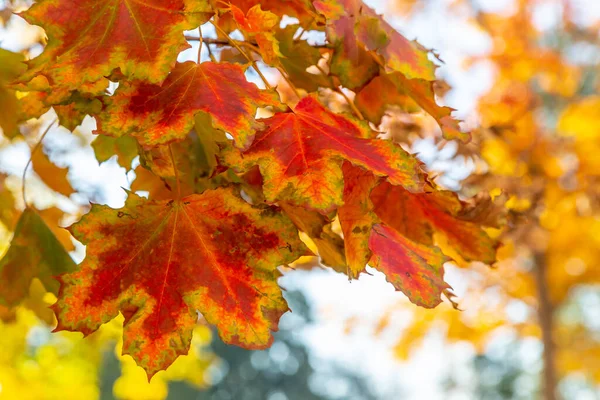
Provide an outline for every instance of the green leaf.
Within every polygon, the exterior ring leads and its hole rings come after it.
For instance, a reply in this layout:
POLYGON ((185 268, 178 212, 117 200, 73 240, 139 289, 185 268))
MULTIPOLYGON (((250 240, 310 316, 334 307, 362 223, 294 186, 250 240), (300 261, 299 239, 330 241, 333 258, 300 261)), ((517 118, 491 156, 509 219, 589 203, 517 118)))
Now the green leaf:
POLYGON ((76 270, 76 265, 72 259, 39 215, 33 210, 28 208, 22 214, 17 224, 10 247, 0 262, 0 304, 11 306, 17 305, 28 295, 31 282, 33 278, 39 278, 47 290, 57 295, 59 286, 59 282, 55 280, 53 276, 76 270))

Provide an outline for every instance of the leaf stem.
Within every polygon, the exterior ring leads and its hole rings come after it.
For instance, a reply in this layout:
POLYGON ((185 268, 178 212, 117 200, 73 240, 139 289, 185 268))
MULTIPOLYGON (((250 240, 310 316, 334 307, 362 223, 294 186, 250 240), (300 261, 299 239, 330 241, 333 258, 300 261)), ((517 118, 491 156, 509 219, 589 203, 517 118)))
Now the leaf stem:
POLYGON ((200 64, 201 62, 201 56, 203 44, 204 41, 203 38, 201 26, 198 27, 199 37, 199 46, 197 58, 197 63, 200 64))
MULTIPOLYGON (((288 76, 287 72, 282 66, 278 66, 277 69, 298 98, 299 99, 303 98, 302 97, 295 86, 291 81, 288 76)), ((248 48, 255 53, 260 55, 260 52, 258 48, 253 44, 249 42, 243 42, 241 44, 248 48)))
POLYGON ((294 93, 298 98, 298 99, 302 99, 302 97, 299 92, 295 85, 294 85, 286 74, 286 71, 281 67, 277 67, 278 70, 281 74, 283 78, 293 91, 294 93))
POLYGON ((178 201, 181 197, 181 188, 179 174, 175 160, 175 159, 171 144, 169 144, 169 150, 170 156, 172 163, 176 180, 177 199, 178 201))
POLYGON ((211 22, 217 31, 226 37, 230 44, 236 48, 251 64, 260 77, 263 81, 267 89, 272 89, 272 87, 267 80, 258 67, 256 63, 238 44, 235 40, 231 39, 227 33, 214 22, 211 22))
MULTIPOLYGON (((330 85, 331 89, 341 95, 346 101, 349 106, 357 117, 361 120, 365 119, 361 112, 356 106, 352 100, 345 94, 343 90, 335 85, 331 77, 329 77, 330 85)), ((327 77, 328 75, 324 69, 320 65, 316 64, 317 69, 325 76, 327 77)))
MULTIPOLYGON (((203 37, 202 39, 205 44, 210 44, 220 46, 232 46, 231 42, 227 40, 224 40, 216 38, 209 38, 203 37)), ((237 41, 238 44, 246 45, 246 44, 250 45, 257 46, 257 43, 253 41, 249 41, 243 40, 245 41, 237 41)), ((189 41, 198 41, 201 39, 200 37, 185 35, 185 39, 189 41)), ((312 47, 319 49, 324 49, 328 48, 328 44, 313 44, 312 47)))
POLYGON ((309 31, 316 20, 317 18, 318 17, 313 15, 313 17, 309 23, 306 27, 301 27, 300 31, 295 34, 293 38, 294 42, 295 41, 301 40, 302 36, 308 29, 309 31))
POLYGON ((214 63, 218 62, 214 55, 211 49, 210 45, 207 44, 207 48, 209 55, 210 60, 214 63))
POLYGON ((22 177, 22 196, 25 208, 28 208, 28 204, 26 196, 26 175, 28 168, 32 162, 33 157, 35 153, 39 148, 43 140, 48 133, 52 127, 57 121, 57 118, 54 118, 51 122, 46 128, 31 151, 29 159, 24 169, 22 177))
MULTIPOLYGON (((298 34, 293 37, 293 40, 296 41, 300 40, 301 39, 303 34, 306 32, 306 28, 302 26, 298 34)), ((311 24, 308 26, 312 25, 312 21, 311 24)))
POLYGON ((230 46, 230 45, 229 41, 225 40, 211 38, 197 37, 193 36, 185 35, 185 39, 189 41, 202 41, 207 44, 210 44, 224 46, 230 46))
POLYGON ((360 120, 364 120, 364 117, 360 111, 356 106, 352 100, 345 94, 341 88, 337 87, 334 90, 342 96, 346 101, 352 110, 355 114, 360 120))

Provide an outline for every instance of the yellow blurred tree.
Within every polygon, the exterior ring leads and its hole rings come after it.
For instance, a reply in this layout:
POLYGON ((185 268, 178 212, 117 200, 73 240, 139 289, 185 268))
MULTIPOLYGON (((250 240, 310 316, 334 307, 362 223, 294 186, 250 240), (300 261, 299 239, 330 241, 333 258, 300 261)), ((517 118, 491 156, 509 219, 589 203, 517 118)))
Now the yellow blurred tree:
MULTIPOLYGON (((445 327, 448 341, 470 340, 479 353, 483 351, 497 329, 511 327, 522 337, 536 337, 542 340, 544 368, 542 383, 543 398, 550 400, 558 398, 557 385, 561 379, 575 373, 583 374, 592 386, 600 382, 600 343, 597 332, 589 322, 569 311, 580 299, 581 289, 591 286, 597 294, 600 278, 600 156, 600 82, 598 78, 600 46, 599 35, 600 21, 582 20, 585 10, 578 1, 516 0, 505 10, 494 14, 481 11, 477 1, 455 0, 449 12, 459 13, 491 40, 491 50, 484 56, 471 59, 470 63, 484 62, 493 65, 494 76, 491 88, 479 101, 477 112, 479 120, 473 143, 459 147, 457 154, 474 160, 475 172, 465 181, 470 189, 485 190, 506 202, 508 225, 497 233, 503 242, 498 254, 499 261, 491 269, 481 266, 462 272, 468 282, 466 293, 459 301, 465 312, 457 313, 449 307, 432 311, 415 309, 413 322, 396 345, 397 356, 406 358, 428 330, 441 326, 445 327), (507 306, 515 301, 526 306, 532 319, 516 322, 507 314, 507 306), (540 28, 538 23, 542 6, 554 10, 561 16, 550 27, 540 28)), ((407 13, 415 11, 414 2, 398 1, 396 11, 407 13)), ((421 124, 417 124, 417 130, 428 130, 421 124)))

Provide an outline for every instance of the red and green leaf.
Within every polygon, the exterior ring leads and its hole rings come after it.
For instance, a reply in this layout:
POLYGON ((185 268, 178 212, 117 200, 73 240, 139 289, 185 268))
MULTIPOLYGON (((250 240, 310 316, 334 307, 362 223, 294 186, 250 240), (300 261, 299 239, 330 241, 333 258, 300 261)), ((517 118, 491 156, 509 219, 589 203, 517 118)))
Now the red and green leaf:
POLYGON ((54 308, 59 322, 56 330, 70 330, 90 334, 121 312, 125 315, 123 352, 133 357, 151 376, 170 365, 178 355, 187 353, 197 316, 196 310, 200 311, 207 321, 215 324, 223 341, 252 349, 265 348, 270 344, 280 316, 288 309, 277 282, 279 265, 286 264, 307 253, 290 220, 274 208, 256 208, 243 201, 232 189, 222 188, 174 201, 152 201, 130 194, 125 206, 119 210, 94 204, 91 212, 70 229, 75 237, 87 245, 87 255, 77 272, 62 276, 59 299, 54 308))
POLYGON ((72 90, 79 88, 83 83, 100 81, 109 76, 116 68, 129 79, 140 79, 155 83, 163 82, 175 63, 178 53, 189 46, 183 36, 183 31, 193 29, 208 19, 210 8, 206 0, 149 0, 145 1, 111 0, 100 2, 93 0, 40 0, 21 15, 27 22, 44 28, 48 37, 48 44, 41 55, 28 62, 29 68, 20 80, 27 81, 40 74, 46 77, 52 85, 72 90))

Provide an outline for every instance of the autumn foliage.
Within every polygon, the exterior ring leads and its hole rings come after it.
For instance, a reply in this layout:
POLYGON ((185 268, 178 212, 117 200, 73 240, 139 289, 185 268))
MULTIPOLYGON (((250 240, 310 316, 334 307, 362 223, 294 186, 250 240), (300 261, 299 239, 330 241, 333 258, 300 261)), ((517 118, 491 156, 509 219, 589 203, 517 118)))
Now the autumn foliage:
MULTIPOLYGON (((416 42, 408 40, 360 0, 213 1, 205 0, 137 1, 122 0, 98 1, 41 0, 20 14, 25 20, 44 29, 48 39, 41 54, 31 59, 3 50, 0 54, 0 103, 4 109, 0 123, 5 136, 17 140, 23 123, 53 109, 61 126, 73 131, 87 114, 95 118, 97 138, 92 146, 100 163, 115 155, 128 171, 137 155, 141 164, 125 205, 118 209, 96 204, 68 231, 87 248, 85 260, 77 267, 39 213, 28 203, 15 228, 11 246, 0 263, 0 303, 9 310, 25 300, 31 280, 36 277, 59 298, 52 307, 57 319, 56 330, 78 331, 87 336, 120 314, 124 317, 123 352, 131 355, 150 377, 188 352, 198 314, 216 327, 223 341, 253 350, 267 347, 287 306, 277 282, 281 269, 315 250, 322 264, 356 279, 368 265, 384 273, 390 283, 417 305, 432 309, 446 297, 455 306, 450 286, 444 281, 444 264, 457 254, 466 261, 495 262, 496 244, 483 227, 497 223, 481 216, 489 202, 462 201, 456 193, 440 189, 406 143, 381 136, 379 126, 390 108, 426 115, 436 122, 439 138, 469 142, 469 133, 461 131, 449 108, 437 104, 434 90, 436 56, 416 42), (180 52, 190 47, 189 42, 198 48, 197 62, 178 59, 180 52), (322 44, 304 38, 312 32, 325 33, 322 44), (293 23, 281 28, 283 16, 295 18, 293 23), (149 192, 149 198, 140 197, 135 191, 149 192)), ((51 188, 68 197, 73 191, 64 175, 36 146, 32 149, 33 168, 51 188)), ((2 209, 2 222, 12 229, 16 214, 2 209)))

